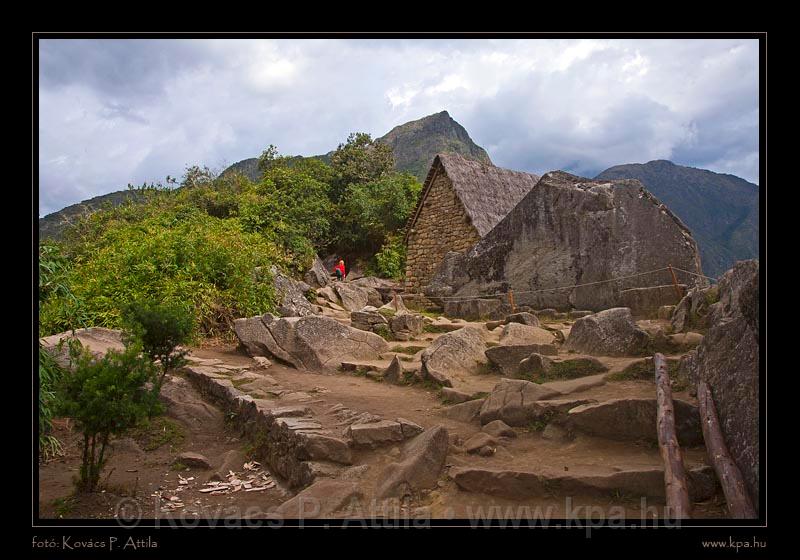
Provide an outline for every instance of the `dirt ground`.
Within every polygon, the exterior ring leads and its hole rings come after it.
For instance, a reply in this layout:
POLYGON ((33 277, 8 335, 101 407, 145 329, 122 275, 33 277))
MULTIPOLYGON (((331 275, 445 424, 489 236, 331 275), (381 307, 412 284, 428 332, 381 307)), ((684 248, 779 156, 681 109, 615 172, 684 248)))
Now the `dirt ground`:
MULTIPOLYGON (((39 513, 41 518, 153 518, 214 519, 258 517, 292 497, 292 493, 277 478, 275 486, 265 490, 214 495, 199 490, 217 471, 245 473, 244 463, 248 461, 248 442, 240 439, 238 432, 226 423, 224 414, 200 395, 186 380, 176 376, 169 386, 167 413, 136 434, 116 440, 96 494, 75 494, 72 482, 80 467, 80 439, 65 420, 56 420, 54 435, 64 443, 64 455, 39 466, 39 513), (201 453, 212 462, 212 469, 185 468, 173 464, 178 454, 188 451, 201 453)), ((650 467, 662 465, 657 446, 613 441, 581 435, 566 444, 546 439, 536 429, 518 428, 519 437, 505 441, 491 457, 451 453, 436 489, 423 495, 412 507, 414 511, 440 519, 514 518, 621 515, 642 520, 652 517, 651 506, 663 508, 663 502, 645 503, 627 496, 583 497, 571 503, 559 497, 530 500, 510 500, 460 490, 446 472, 459 465, 526 470, 544 468, 576 472, 606 472, 623 468, 650 467)), ((301 402, 322 419, 335 404, 390 419, 405 418, 427 429, 439 425, 446 427, 452 440, 465 440, 480 431, 480 426, 449 419, 441 414, 445 407, 434 388, 424 384, 394 385, 352 373, 319 373, 296 370, 277 363, 260 372, 270 379, 265 388, 281 387, 280 394, 270 396, 288 404, 301 402)), ((655 397, 653 382, 630 380, 610 382, 581 392, 579 398, 602 400, 623 397, 655 397)), ((367 465, 358 481, 363 488, 375 488, 379 474, 400 453, 397 447, 354 451, 354 465, 367 465)), ((192 349, 192 356, 258 371, 253 360, 231 342, 217 340, 192 349)), ((719 495, 703 503, 694 504, 694 517, 725 517, 724 499, 719 495)), ((500 379, 500 375, 489 372, 472 378, 469 389, 488 392, 500 379)), ((704 463, 704 447, 683 449, 687 468, 704 463)), ((637 358, 603 358, 612 373, 621 370, 637 358)), ((440 335, 425 334, 421 339, 395 345, 426 346, 440 335)), ((375 512, 353 511, 354 517, 368 517, 375 512)), ((693 401, 688 393, 675 393, 678 398, 693 401)))
MULTIPOLYGON (((247 459, 247 444, 225 423, 223 413, 204 402, 204 409, 211 411, 212 417, 202 422, 192 421, 170 407, 165 415, 154 420, 150 429, 114 441, 108 462, 101 478, 100 491, 91 494, 74 492, 73 480, 79 475, 82 442, 80 435, 72 430, 68 420, 56 419, 54 435, 63 443, 64 455, 39 466, 39 515, 43 518, 83 519, 98 518, 128 518, 135 516, 149 519, 179 517, 190 518, 238 518, 264 511, 285 501, 291 495, 280 485, 265 491, 224 495, 211 495, 197 491, 216 470, 183 467, 172 464, 179 454, 186 451, 198 452, 209 458, 216 468, 227 462, 235 472, 243 472, 243 466, 247 459), (171 497, 178 497, 184 507, 163 511, 171 497), (189 480, 189 484, 180 484, 179 476, 189 480)), ((189 385, 188 390, 198 403, 202 398, 189 385)))

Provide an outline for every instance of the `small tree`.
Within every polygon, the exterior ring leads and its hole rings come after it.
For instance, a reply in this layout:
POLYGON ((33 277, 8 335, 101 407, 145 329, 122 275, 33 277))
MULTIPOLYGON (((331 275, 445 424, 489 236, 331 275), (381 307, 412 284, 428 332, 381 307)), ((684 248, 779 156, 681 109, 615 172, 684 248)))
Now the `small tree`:
POLYGON ((142 351, 154 362, 160 362, 161 370, 154 384, 154 394, 158 394, 168 372, 185 364, 186 350, 177 350, 178 346, 188 342, 194 329, 193 317, 184 306, 147 301, 130 304, 123 312, 123 319, 125 326, 125 345, 140 345, 142 351))
POLYGON ((147 389, 147 385, 156 378, 156 368, 148 358, 141 355, 141 348, 136 345, 132 345, 123 352, 111 350, 101 359, 97 359, 86 349, 71 350, 73 372, 62 377, 60 384, 60 394, 62 398, 59 409, 61 415, 74 419, 77 429, 83 433, 83 451, 78 488, 90 492, 95 490, 107 458, 106 451, 110 436, 124 432, 152 413, 158 405, 155 394, 147 389))

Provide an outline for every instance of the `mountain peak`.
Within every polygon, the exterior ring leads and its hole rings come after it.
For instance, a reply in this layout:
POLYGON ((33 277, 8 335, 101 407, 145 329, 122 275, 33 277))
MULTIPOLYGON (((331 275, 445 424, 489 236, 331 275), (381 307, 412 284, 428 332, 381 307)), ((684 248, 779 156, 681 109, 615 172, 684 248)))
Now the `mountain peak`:
POLYGON ((395 156, 396 168, 413 174, 421 181, 425 179, 434 156, 438 153, 456 153, 466 158, 492 165, 490 158, 483 148, 475 144, 464 127, 450 116, 448 111, 444 110, 395 127, 383 137, 377 139, 391 147, 395 156))

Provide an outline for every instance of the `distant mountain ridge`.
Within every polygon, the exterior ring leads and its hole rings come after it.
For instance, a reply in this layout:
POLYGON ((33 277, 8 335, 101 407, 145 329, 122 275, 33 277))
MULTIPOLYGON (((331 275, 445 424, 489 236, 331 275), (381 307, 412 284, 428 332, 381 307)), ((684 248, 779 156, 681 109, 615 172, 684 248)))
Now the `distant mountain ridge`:
POLYGON ((86 213, 96 211, 107 206, 116 207, 128 200, 136 201, 144 199, 144 195, 137 190, 124 190, 97 196, 66 207, 39 219, 39 239, 50 238, 59 238, 65 227, 73 222, 86 213))
POLYGON ((649 191, 670 208, 685 224, 691 231, 700 248, 703 269, 706 274, 717 277, 732 266, 734 262, 759 257, 759 187, 739 177, 680 165, 664 160, 656 160, 641 164, 628 164, 615 166, 605 170, 594 178, 607 180, 628 178, 640 180, 649 191))
MULTIPOLYGON (((395 158, 395 166, 397 170, 411 173, 421 181, 425 179, 428 169, 437 153, 457 153, 467 158, 492 164, 488 154, 484 149, 473 142, 465 128, 452 118, 446 110, 398 126, 377 140, 385 143, 392 148, 395 158)), ((101 195, 65 208, 39 219, 40 238, 58 238, 65 226, 81 214, 99 209, 106 203, 116 206, 126 199, 130 191, 117 191, 105 195, 101 195)), ((222 174, 238 172, 255 181, 259 180, 258 158, 249 158, 234 163, 224 170, 222 174)), ((319 159, 329 163, 333 151, 326 154, 308 157, 319 159)))

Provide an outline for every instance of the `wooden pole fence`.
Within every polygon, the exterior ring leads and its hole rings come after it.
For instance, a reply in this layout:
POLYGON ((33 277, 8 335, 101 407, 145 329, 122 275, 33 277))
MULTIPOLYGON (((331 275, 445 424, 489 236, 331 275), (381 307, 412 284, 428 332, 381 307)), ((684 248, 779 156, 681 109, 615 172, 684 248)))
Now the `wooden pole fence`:
POLYGON ((657 396, 657 430, 660 453, 664 464, 664 474, 667 514, 674 518, 690 519, 691 509, 689 498, 687 480, 681 451, 676 436, 674 407, 666 359, 662 354, 656 352, 654 356, 656 390, 657 396))
POLYGON ((725 496, 729 512, 733 518, 742 519, 753 519, 758 516, 748 493, 741 472, 731 457, 722 433, 716 409, 711 391, 707 383, 701 380, 698 384, 698 389, 697 393, 703 433, 709 458, 716 472, 725 496))

